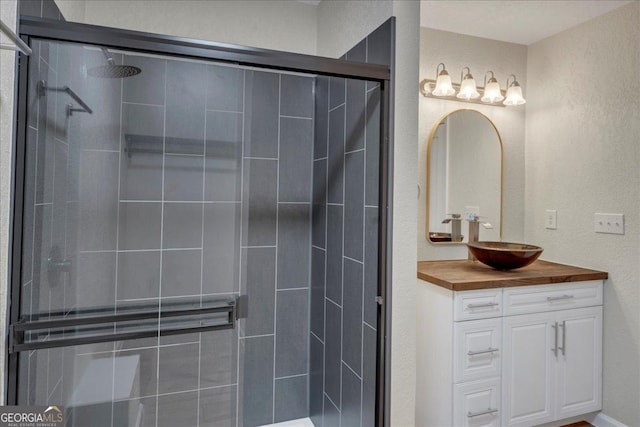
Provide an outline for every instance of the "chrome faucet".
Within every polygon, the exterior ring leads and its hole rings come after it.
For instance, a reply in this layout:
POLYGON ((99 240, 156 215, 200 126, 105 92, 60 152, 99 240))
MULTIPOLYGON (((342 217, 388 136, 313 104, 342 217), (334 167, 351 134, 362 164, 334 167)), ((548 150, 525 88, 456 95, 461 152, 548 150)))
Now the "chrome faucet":
MULTIPOLYGON (((479 241, 479 226, 481 223, 483 227, 487 229, 492 229, 493 227, 491 223, 487 222, 480 222, 480 216, 476 214, 471 214, 467 219, 469 225, 468 228, 468 243, 479 241)), ((476 260, 475 256, 468 249, 468 260, 476 260)))
POLYGON ((457 242, 461 241, 463 237, 461 231, 461 223, 462 221, 461 214, 449 214, 450 216, 449 218, 445 218, 441 223, 446 224, 451 223, 451 242, 457 242))

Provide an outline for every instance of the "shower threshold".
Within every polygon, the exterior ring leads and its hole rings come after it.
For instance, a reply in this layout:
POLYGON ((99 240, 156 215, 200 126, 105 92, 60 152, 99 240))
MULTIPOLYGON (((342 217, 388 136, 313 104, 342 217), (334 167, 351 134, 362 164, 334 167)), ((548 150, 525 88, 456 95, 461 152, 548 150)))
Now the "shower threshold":
POLYGON ((291 420, 283 422, 272 424, 261 426, 262 427, 314 427, 314 425, 310 418, 301 418, 299 419, 291 420))

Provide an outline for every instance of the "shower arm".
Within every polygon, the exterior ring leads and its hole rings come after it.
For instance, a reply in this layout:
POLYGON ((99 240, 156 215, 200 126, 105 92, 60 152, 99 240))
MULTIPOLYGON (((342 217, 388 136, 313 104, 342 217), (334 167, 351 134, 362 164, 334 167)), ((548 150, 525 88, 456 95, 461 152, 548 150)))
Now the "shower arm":
POLYGON ((67 112, 69 116, 74 112, 85 112, 91 114, 93 113, 92 109, 71 89, 67 86, 61 87, 48 87, 45 80, 40 80, 37 85, 38 86, 37 91, 38 95, 42 96, 46 95, 46 91, 48 90, 56 92, 62 92, 66 93, 82 107, 81 109, 73 107, 70 103, 67 112))
POLYGON ((101 50, 108 64, 114 66, 112 65, 116 65, 115 62, 115 61, 111 55, 106 48, 102 47, 101 50))

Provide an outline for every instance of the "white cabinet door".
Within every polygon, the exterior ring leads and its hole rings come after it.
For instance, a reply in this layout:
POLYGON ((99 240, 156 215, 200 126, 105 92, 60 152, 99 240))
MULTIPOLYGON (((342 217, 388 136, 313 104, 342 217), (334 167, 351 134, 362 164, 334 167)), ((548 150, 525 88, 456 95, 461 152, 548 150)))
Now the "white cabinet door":
POLYGON ((560 419, 601 409, 602 329, 602 306, 556 312, 556 316, 559 326, 559 345, 558 362, 556 374, 557 388, 556 402, 557 406, 557 414, 556 418, 560 419))
POLYGON ((454 362, 454 384, 472 380, 491 377, 499 377, 501 372, 501 348, 502 318, 497 318, 458 322, 454 323, 454 352, 453 356, 454 362))
POLYGON ((453 408, 453 426, 458 427, 500 427, 500 382, 499 378, 493 378, 491 379, 467 382, 454 385, 453 408))
POLYGON ((556 362, 554 352, 556 338, 555 313, 538 313, 503 318, 502 397, 502 426, 531 426, 554 421, 553 401, 554 397, 553 393, 555 369, 556 362))

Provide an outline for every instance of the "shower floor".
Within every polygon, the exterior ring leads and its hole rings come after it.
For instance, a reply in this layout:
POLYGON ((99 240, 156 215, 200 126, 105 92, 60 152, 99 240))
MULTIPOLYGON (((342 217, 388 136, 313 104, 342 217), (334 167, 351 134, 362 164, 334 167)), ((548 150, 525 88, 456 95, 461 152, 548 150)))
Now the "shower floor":
POLYGON ((279 423, 261 426, 262 427, 314 427, 314 425, 312 421, 308 418, 300 418, 302 419, 291 420, 279 423))

